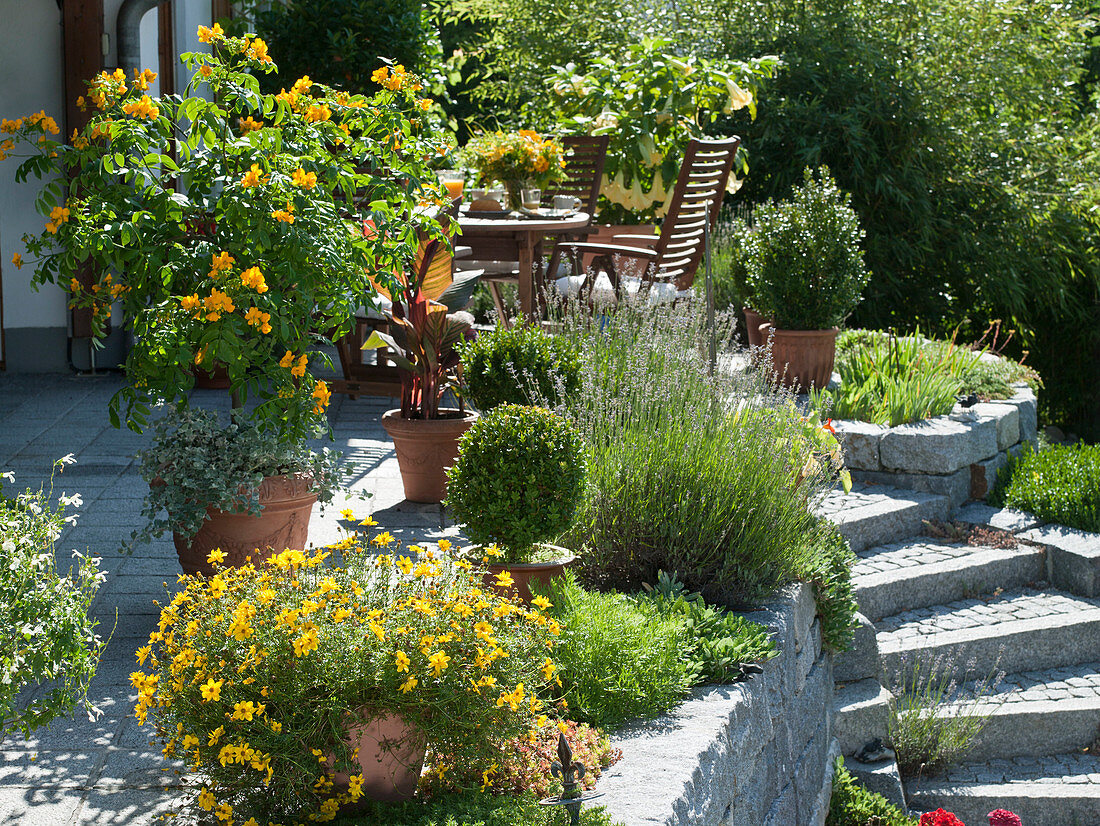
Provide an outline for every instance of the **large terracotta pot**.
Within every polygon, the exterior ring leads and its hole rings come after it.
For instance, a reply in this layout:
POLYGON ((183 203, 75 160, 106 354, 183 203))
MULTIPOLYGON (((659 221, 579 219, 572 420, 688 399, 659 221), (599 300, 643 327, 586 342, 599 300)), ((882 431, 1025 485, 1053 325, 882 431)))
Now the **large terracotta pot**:
POLYGON ((258 517, 245 513, 228 513, 212 507, 207 509, 207 517, 198 533, 189 539, 174 533, 173 538, 183 572, 190 574, 201 573, 211 576, 216 570, 206 560, 211 550, 219 549, 226 554, 222 566, 241 566, 249 556, 256 562, 288 548, 303 550, 306 546, 311 510, 318 497, 312 490, 313 477, 309 474, 300 473, 288 476, 284 475, 266 477, 260 486, 259 497, 262 512, 258 517))
MULTIPOLYGON (((422 732, 411 726, 400 715, 387 713, 349 728, 346 742, 353 752, 358 749, 357 760, 364 780, 362 788, 363 799, 392 802, 409 800, 414 796, 422 770, 426 751, 426 739, 422 732)), ((337 789, 346 790, 350 779, 347 773, 337 772, 333 780, 337 789)), ((352 805, 343 807, 345 812, 352 811, 357 807, 352 805)))
POLYGON ((771 321, 749 307, 743 307, 742 311, 745 319, 747 340, 750 347, 758 347, 764 345, 766 342, 760 328, 771 321))
POLYGON ((479 416, 476 412, 464 412, 449 408, 439 410, 442 419, 403 419, 399 409, 387 411, 382 418, 383 427, 394 442, 406 500, 419 503, 438 503, 444 499, 446 491, 445 470, 456 462, 458 455, 458 440, 479 416))
POLYGON ((556 550, 560 555, 556 560, 545 562, 490 564, 484 578, 485 584, 503 594, 517 598, 529 604, 534 595, 530 587, 532 581, 545 586, 551 579, 563 577, 566 569, 576 558, 565 548, 545 545, 541 547, 556 550), (511 575, 514 585, 510 588, 504 588, 497 583, 496 575, 506 571, 511 575))
POLYGON ((838 329, 808 331, 796 330, 781 330, 770 326, 765 328, 772 353, 773 369, 785 387, 805 392, 812 385, 816 390, 826 387, 831 379, 835 358, 835 347, 838 329))

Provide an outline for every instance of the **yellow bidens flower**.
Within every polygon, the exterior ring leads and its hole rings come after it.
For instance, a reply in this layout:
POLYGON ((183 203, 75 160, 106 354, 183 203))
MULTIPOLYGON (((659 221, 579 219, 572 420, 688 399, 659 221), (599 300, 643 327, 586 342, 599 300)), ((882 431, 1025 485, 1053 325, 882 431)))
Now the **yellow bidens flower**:
POLYGON ((270 313, 262 312, 256 307, 252 307, 245 313, 245 319, 249 326, 258 327, 262 333, 266 334, 271 332, 272 328, 270 324, 270 313))
POLYGON ((296 657, 304 656, 315 650, 319 647, 319 642, 316 628, 309 628, 307 631, 294 640, 294 652, 296 657))
POLYGON ((236 720, 251 721, 255 715, 262 714, 264 708, 264 704, 257 705, 251 701, 242 701, 234 704, 234 709, 230 719, 236 720))
POLYGON ((215 806, 215 797, 208 789, 203 788, 198 797, 198 803, 201 808, 206 811, 210 811, 215 806))
POLYGON ((405 652, 401 651, 397 651, 395 654, 395 660, 398 673, 399 672, 407 672, 411 661, 405 652))
POLYGON ((212 565, 221 564, 226 559, 226 554, 220 548, 210 551, 207 557, 207 562, 212 565))
POLYGON ((305 172, 303 168, 298 168, 292 175, 292 181, 293 185, 307 189, 311 189, 315 187, 317 182, 317 175, 312 172, 305 172))
POLYGON ((201 43, 211 43, 216 39, 223 38, 225 33, 220 24, 215 23, 213 27, 209 28, 205 26, 198 26, 197 35, 201 43))
POLYGON ((200 690, 203 702, 216 702, 220 700, 220 692, 224 682, 223 680, 217 680, 210 678, 205 684, 200 687, 200 690))
POLYGON ((434 676, 439 677, 447 667, 451 659, 444 651, 439 651, 432 654, 429 658, 429 665, 432 667, 434 676))
POLYGON ((258 293, 262 294, 268 292, 268 287, 261 271, 256 265, 242 272, 241 277, 242 284, 246 287, 253 289, 258 293))
POLYGON ((250 169, 241 180, 241 187, 248 188, 266 184, 269 178, 264 178, 258 164, 255 163, 251 165, 250 169))
POLYGON ((509 588, 514 585, 514 580, 510 573, 506 571, 503 571, 495 575, 495 577, 497 586, 504 588, 509 588))
POLYGON ((416 677, 410 676, 406 681, 401 684, 400 689, 401 693, 409 693, 418 685, 418 681, 416 677))
POLYGON ((123 111, 128 114, 136 118, 141 118, 149 120, 154 120, 159 117, 160 111, 158 107, 153 103, 149 95, 143 95, 140 100, 134 101, 123 105, 123 111))
POLYGON ((225 293, 215 288, 211 290, 210 295, 203 299, 203 304, 206 311, 206 319, 209 321, 218 321, 221 317, 222 313, 232 313, 235 308, 231 298, 225 293))

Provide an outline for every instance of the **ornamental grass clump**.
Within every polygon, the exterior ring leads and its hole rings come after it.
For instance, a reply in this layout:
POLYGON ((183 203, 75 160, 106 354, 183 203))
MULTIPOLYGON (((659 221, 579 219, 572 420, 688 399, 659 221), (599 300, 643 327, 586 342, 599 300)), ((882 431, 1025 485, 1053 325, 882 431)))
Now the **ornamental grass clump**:
POLYGON ((767 597, 783 583, 814 576, 821 563, 817 546, 820 527, 810 509, 838 479, 832 448, 822 449, 829 434, 814 435, 823 426, 803 419, 788 394, 771 388, 766 371, 746 372, 733 369, 724 355, 731 345, 735 319, 728 315, 714 334, 721 354, 716 371, 707 371, 708 329, 700 308, 688 305, 647 307, 627 302, 601 319, 566 311, 562 324, 581 349, 584 367, 580 392, 560 408, 579 428, 589 449, 587 493, 562 543, 576 551, 583 562, 582 581, 634 592, 666 570, 711 603, 725 606, 751 604, 767 597))
POLYGON ((458 460, 447 470, 448 492, 447 504, 456 520, 465 524, 465 533, 473 543, 485 545, 499 563, 529 562, 537 546, 568 529, 584 491, 586 460, 581 435, 570 421, 546 409, 504 403, 478 419, 460 439, 458 460))
MULTIPOLYGON (((57 505, 51 504, 53 484, 48 491, 28 491, 12 495, 0 492, 0 741, 10 732, 19 731, 28 737, 31 731, 84 705, 93 720, 98 711, 88 704, 87 692, 105 643, 96 635, 97 622, 87 615, 103 578, 95 558, 73 552, 74 562, 64 574, 57 570, 55 543, 67 525, 76 519, 76 514, 65 516, 67 507, 80 507, 80 495, 60 494, 57 505)), ((65 465, 73 461, 71 455, 54 462, 55 472, 61 473, 65 465)), ((0 478, 13 483, 15 474, 6 471, 0 478)))
MULTIPOLYGON (((213 577, 182 577, 184 588, 162 611, 158 628, 136 655, 143 668, 130 677, 139 694, 135 715, 142 724, 151 719, 168 756, 178 756, 202 777, 192 805, 223 820, 274 822, 333 819, 340 804, 359 800, 365 780, 345 738, 351 726, 385 715, 398 715, 410 728, 409 736, 389 745, 399 753, 412 740, 427 741, 427 768, 445 775, 447 764, 485 772, 498 759, 500 743, 527 734, 544 708, 537 693, 556 676, 553 649, 560 625, 539 607, 524 608, 486 589, 467 564, 410 547, 408 556, 390 548, 394 539, 384 533, 371 540, 381 555, 366 554, 353 537, 334 547, 344 562, 331 565, 328 552, 285 551, 260 564, 220 570, 213 577), (351 777, 345 786, 336 786, 338 772, 351 777)), ((210 562, 218 564, 222 553, 214 551, 210 562)))

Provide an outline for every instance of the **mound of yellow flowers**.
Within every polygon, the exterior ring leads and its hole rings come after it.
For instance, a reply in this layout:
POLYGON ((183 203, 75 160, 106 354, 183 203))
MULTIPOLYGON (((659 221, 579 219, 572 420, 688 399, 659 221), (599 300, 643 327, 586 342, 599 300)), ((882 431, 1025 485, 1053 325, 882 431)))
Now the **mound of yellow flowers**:
POLYGON ((412 546, 404 554, 385 533, 364 548, 357 535, 316 553, 287 550, 259 564, 217 571, 216 576, 182 576, 183 588, 162 611, 158 628, 136 655, 143 668, 130 677, 139 694, 135 713, 141 722, 152 721, 168 757, 180 757, 196 774, 194 806, 226 823, 281 823, 331 820, 341 806, 363 796, 364 772, 346 739, 349 728, 391 714, 403 719, 416 739, 427 744, 427 771, 442 774, 448 765, 491 768, 502 741, 528 733, 543 714, 538 692, 556 677, 551 653, 559 628, 540 606, 520 606, 486 587, 468 563, 412 546))

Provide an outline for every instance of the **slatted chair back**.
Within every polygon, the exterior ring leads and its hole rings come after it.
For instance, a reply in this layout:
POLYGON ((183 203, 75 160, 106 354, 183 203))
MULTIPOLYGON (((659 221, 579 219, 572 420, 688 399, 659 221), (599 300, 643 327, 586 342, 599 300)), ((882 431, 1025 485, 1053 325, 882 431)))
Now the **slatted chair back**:
POLYGON ((649 266, 644 281, 673 283, 679 292, 690 288, 704 252, 704 233, 708 217, 711 231, 715 228, 740 139, 734 137, 722 140, 693 139, 688 145, 678 178, 655 246, 656 260, 649 266))
POLYGON ((570 136, 562 139, 562 146, 566 150, 565 163, 565 179, 555 190, 547 190, 543 197, 544 203, 551 205, 554 195, 569 195, 580 200, 581 204, 580 209, 590 215, 594 215, 600 190, 609 141, 609 135, 601 136, 570 136))

